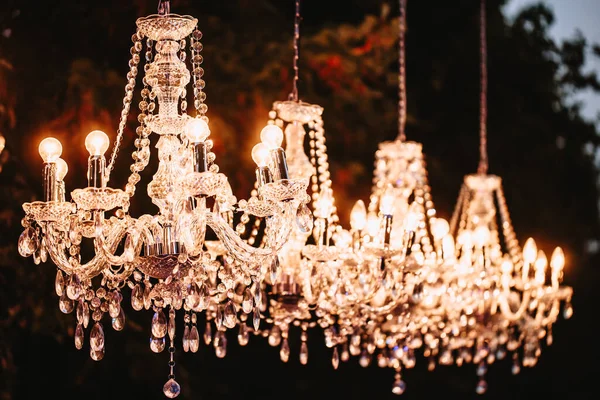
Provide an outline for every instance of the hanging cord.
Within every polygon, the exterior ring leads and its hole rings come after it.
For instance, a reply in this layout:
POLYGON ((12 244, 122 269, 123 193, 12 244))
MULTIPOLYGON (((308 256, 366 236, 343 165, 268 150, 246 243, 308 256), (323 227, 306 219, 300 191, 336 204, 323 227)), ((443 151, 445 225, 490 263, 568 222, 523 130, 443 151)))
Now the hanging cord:
POLYGON ((158 14, 161 15, 166 15, 170 13, 170 0, 159 0, 158 5, 158 14))
POLYGON ((398 76, 399 80, 398 89, 398 133, 397 140, 401 141, 405 141, 406 137, 405 135, 406 115, 407 114, 406 107, 406 86, 405 49, 406 12, 406 4, 407 0, 399 0, 399 6, 400 10, 399 15, 399 31, 398 36, 399 48, 398 57, 399 71, 398 76))
POLYGON ((487 55, 486 32, 486 23, 485 0, 481 0, 480 3, 480 91, 480 159, 478 169, 478 173, 483 175, 487 174, 488 168, 487 141, 487 131, 486 127, 487 123, 487 55))
POLYGON ((294 51, 293 66, 294 74, 292 94, 291 92, 288 99, 298 102, 298 90, 299 70, 298 66, 299 54, 300 26, 300 22, 301 18, 300 13, 300 0, 295 0, 295 6, 294 29, 293 45, 294 51))

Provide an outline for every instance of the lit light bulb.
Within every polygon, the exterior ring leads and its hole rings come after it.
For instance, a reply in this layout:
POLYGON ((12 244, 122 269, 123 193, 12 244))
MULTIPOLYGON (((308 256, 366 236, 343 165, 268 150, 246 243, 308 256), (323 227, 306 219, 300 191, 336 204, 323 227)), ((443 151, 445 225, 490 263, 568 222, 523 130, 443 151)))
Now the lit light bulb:
POLYGON ((365 205, 362 200, 358 200, 353 207, 351 212, 350 219, 350 224, 352 229, 360 231, 366 226, 367 220, 367 213, 365 205))
POLYGON ((60 157, 62 153, 62 146, 59 140, 49 137, 42 140, 39 145, 38 150, 41 157, 45 163, 52 163, 56 161, 60 157))
POLYGON ((6 141, 3 135, 1 133, 0 136, 0 153, 2 153, 2 151, 3 151, 5 147, 6 141))
POLYGON ((405 229, 408 231, 415 231, 417 227, 418 221, 418 214, 412 211, 407 214, 405 224, 406 224, 405 229))
POLYGON ((439 239, 443 238, 448 234, 449 230, 449 225, 447 221, 445 219, 441 218, 437 218, 433 221, 431 229, 432 234, 434 238, 439 240, 439 239))
POLYGON ((107 150, 109 146, 110 140, 107 134, 99 130, 94 130, 88 134, 85 140, 85 146, 91 156, 100 156, 104 154, 107 150))
POLYGON ((188 122, 187 127, 187 137, 191 143, 199 143, 204 142, 206 138, 210 135, 210 130, 207 123, 203 119, 197 118, 193 118, 188 122))
POLYGON ((547 257, 543 251, 539 250, 534 266, 535 275, 535 279, 538 284, 543 284, 545 280, 545 274, 548 263, 547 257))
POLYGON ((535 260, 537 255, 537 247, 535 242, 533 238, 528 238, 523 248, 523 258, 524 262, 528 264, 532 264, 535 260))
POLYGON ((315 209, 314 214, 318 217, 322 218, 326 218, 326 219, 330 217, 333 211, 333 202, 334 202, 332 189, 326 186, 321 192, 317 201, 315 205, 315 209))
POLYGON ((68 171, 68 166, 66 162, 66 161, 61 158, 59 158, 55 161, 56 163, 56 180, 59 181, 63 181, 68 171))
POLYGON ((551 258, 550 265, 553 271, 562 271, 564 267, 565 261, 565 257, 563 251, 561 247, 556 247, 553 252, 551 258))
POLYGON ((282 130, 278 126, 273 124, 269 124, 263 128, 260 134, 260 138, 262 142, 266 145, 268 149, 275 149, 281 147, 283 140, 284 135, 282 130))
POLYGON ((442 247, 443 255, 445 259, 451 259, 454 257, 455 253, 455 245, 453 237, 449 234, 447 234, 443 237, 442 242, 442 247))
POLYGON ((374 237, 378 234, 380 226, 380 222, 376 214, 374 213, 369 213, 367 217, 367 232, 369 236, 374 237))
POLYGON ((485 246, 489 243, 491 235, 489 229, 485 226, 478 226, 473 233, 473 240, 474 244, 478 247, 481 248, 485 246))
POLYGON ((270 155, 269 150, 266 145, 262 143, 257 143, 253 148, 251 152, 252 158, 258 167, 263 167, 267 166, 270 155))
POLYGON ((394 204, 395 198, 392 187, 388 186, 381 197, 380 202, 380 212, 385 215, 393 215, 394 209, 394 204))

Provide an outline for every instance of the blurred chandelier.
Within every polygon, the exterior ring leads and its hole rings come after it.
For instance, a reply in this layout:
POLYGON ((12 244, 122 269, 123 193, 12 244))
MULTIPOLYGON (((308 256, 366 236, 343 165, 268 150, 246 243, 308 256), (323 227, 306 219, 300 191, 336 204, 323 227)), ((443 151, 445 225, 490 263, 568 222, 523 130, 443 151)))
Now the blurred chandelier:
POLYGON ((125 317, 121 304, 122 292, 126 285, 131 288, 132 307, 136 310, 153 308, 150 348, 158 353, 165 348, 165 338, 169 336, 170 376, 163 389, 166 396, 172 398, 179 394, 180 388, 174 377, 173 365, 176 310, 184 310, 183 348, 196 352, 199 341, 195 313, 211 307, 220 315, 218 331, 235 327, 238 311, 259 315, 260 297, 255 295, 271 264, 278 268, 277 255, 296 225, 299 207, 305 199, 308 182, 305 178, 289 179, 286 159, 278 132, 263 131, 259 153, 253 150, 253 158, 259 162, 257 177, 260 183, 257 196, 247 201, 236 199, 225 175, 221 173, 215 161, 206 112, 200 34, 194 17, 171 14, 168 1, 159 1, 159 13, 136 20, 137 31, 133 36, 125 96, 115 145, 108 164, 104 155, 109 146, 109 137, 101 131, 93 131, 86 138, 85 145, 90 154, 88 161, 88 187, 71 191, 71 201, 66 200, 64 182, 68 164, 60 158, 63 148, 56 138, 45 138, 38 147, 43 161, 44 200, 24 204, 24 230, 17 246, 22 256, 32 256, 36 264, 49 259, 57 266, 56 286, 61 312, 69 313, 76 309, 75 345, 80 350, 84 343, 84 329, 91 325, 89 337, 91 359, 102 360, 105 350, 103 315, 108 312, 114 330, 124 329, 125 317), (111 188, 108 184, 121 143, 134 94, 144 39, 146 43, 144 73, 133 162, 125 190, 111 188), (148 195, 159 209, 158 213, 134 217, 129 214, 130 200, 140 179, 140 173, 149 163, 152 132, 157 136, 158 167, 147 189, 148 195), (248 245, 232 227, 232 212, 237 211, 264 219, 266 225, 261 248, 248 245), (187 116, 187 87, 191 83, 196 117, 187 116), (93 252, 89 261, 83 263, 85 239, 89 239, 93 252), (217 240, 207 240, 211 230, 217 240), (186 66, 186 44, 190 55, 186 66))

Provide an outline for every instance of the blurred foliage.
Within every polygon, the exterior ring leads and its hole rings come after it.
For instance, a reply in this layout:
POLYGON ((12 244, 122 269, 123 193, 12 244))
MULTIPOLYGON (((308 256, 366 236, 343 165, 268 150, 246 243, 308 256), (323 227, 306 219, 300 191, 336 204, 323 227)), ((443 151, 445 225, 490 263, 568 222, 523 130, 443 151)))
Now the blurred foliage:
MULTIPOLYGON (((156 11, 156 2, 147 0, 94 2, 7 0, 0 8, 0 130, 7 139, 0 182, 0 366, 0 399, 31 398, 44 394, 69 398, 161 398, 160 388, 167 371, 167 354, 155 355, 146 346, 151 313, 131 313, 125 332, 108 334, 106 359, 96 364, 85 351, 77 352, 71 342, 75 317, 60 315, 53 287, 55 269, 50 264, 35 266, 15 253, 23 202, 40 196, 41 186, 36 143, 48 133, 61 139, 70 169, 66 182, 69 189, 85 185, 85 153, 82 140, 90 130, 100 128, 115 137, 135 18, 156 11)), ((534 235, 543 249, 564 245, 568 260, 566 280, 575 287, 575 318, 559 325, 556 343, 541 360, 551 359, 524 378, 503 376, 501 383, 491 375, 489 397, 528 392, 555 399, 566 394, 560 378, 577 387, 583 399, 591 385, 588 374, 553 367, 561 362, 581 362, 586 348, 572 349, 594 339, 586 327, 587 302, 599 280, 598 270, 590 267, 598 258, 583 251, 586 240, 599 239, 597 177, 593 158, 599 139, 593 123, 582 119, 579 105, 571 100, 575 92, 600 89, 596 76, 583 69, 589 45, 582 35, 558 44, 548 35, 555 16, 541 4, 525 9, 511 22, 502 15, 503 0, 488 1, 489 118, 488 123, 490 172, 502 176, 515 227, 521 241, 534 235)), ((333 0, 326 2, 308 1, 304 1, 300 57, 300 99, 323 106, 325 126, 336 198, 344 223, 352 203, 369 197, 373 156, 379 142, 397 137, 397 4, 385 1, 333 0)), ((248 197, 254 172, 250 154, 273 101, 286 99, 291 89, 293 3, 276 0, 232 0, 225 2, 181 1, 172 2, 173 12, 196 15, 202 28, 209 113, 217 160, 239 197, 248 197)), ((463 175, 475 172, 478 158, 479 93, 478 2, 471 0, 409 1, 407 43, 408 139, 424 143, 434 200, 442 217, 450 215, 463 175)), ((329 354, 317 332, 310 337, 311 363, 303 369, 295 361, 281 369, 276 352, 257 339, 241 350, 232 335, 227 359, 217 361, 211 349, 203 346, 199 355, 178 354, 176 372, 188 398, 325 398, 344 395, 346 399, 389 396, 392 372, 346 366, 333 373, 328 360, 329 354)), ((428 373, 418 369, 408 375, 409 391, 404 396, 471 393, 476 381, 472 370, 428 373)), ((120 187, 126 182, 136 115, 132 115, 111 184, 120 187)), ((133 212, 154 209, 144 198, 145 185, 156 165, 150 164, 139 186, 133 212)))

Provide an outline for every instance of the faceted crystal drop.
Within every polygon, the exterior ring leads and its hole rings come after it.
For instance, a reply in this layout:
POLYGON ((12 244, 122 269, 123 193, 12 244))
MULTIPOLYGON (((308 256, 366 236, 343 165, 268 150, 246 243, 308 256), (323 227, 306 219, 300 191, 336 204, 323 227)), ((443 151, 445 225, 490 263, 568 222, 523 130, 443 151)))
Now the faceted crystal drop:
POLYGON ((253 303, 253 296, 251 291, 247 288, 244 292, 244 295, 242 303, 242 308, 243 312, 247 314, 251 312, 252 311, 253 303))
POLYGON ((120 305, 116 299, 112 299, 109 301, 109 305, 108 312, 110 317, 112 318, 116 318, 119 314, 121 309, 120 305))
POLYGON ((347 343, 344 343, 343 349, 340 357, 341 359, 341 361, 346 362, 349 360, 350 356, 347 343))
POLYGON ((84 328, 87 328, 90 320, 90 311, 87 302, 85 302, 84 301, 83 306, 82 322, 84 328))
POLYGON ((228 328, 230 329, 235 327, 236 323, 236 314, 234 305, 232 301, 230 299, 226 305, 224 310, 223 321, 223 325, 228 328))
POLYGON ((284 338, 280 349, 280 357, 283 362, 288 362, 289 358, 290 352, 289 344, 287 338, 284 338))
POLYGON ((189 348, 191 352, 195 353, 198 351, 199 347, 200 340, 198 331, 196 325, 193 325, 190 332, 189 339, 189 348))
POLYGON ((120 331, 124 329, 125 323, 125 315, 123 309, 119 307, 119 313, 117 316, 112 318, 112 326, 115 331, 120 331))
POLYGON ((308 347, 306 342, 302 342, 301 344, 299 357, 301 365, 306 365, 308 361, 308 347))
POLYGON ((208 307, 209 291, 208 287, 205 285, 201 285, 200 289, 199 290, 199 300, 197 308, 199 310, 204 310, 208 307))
POLYGON ((476 393, 481 395, 484 394, 487 390, 487 382, 483 379, 481 379, 478 383, 476 387, 476 393))
POLYGON ((338 351, 337 346, 335 346, 333 351, 332 358, 332 365, 335 371, 336 370, 339 368, 340 359, 338 351))
POLYGON ((69 279, 66 288, 66 292, 69 299, 73 300, 77 300, 79 296, 81 288, 81 283, 79 278, 77 274, 72 274, 69 279))
POLYGON ((172 307, 177 310, 181 309, 183 302, 182 294, 180 290, 177 290, 174 294, 172 298, 172 307))
POLYGON ((104 349, 103 349, 99 351, 95 351, 92 349, 90 349, 90 357, 95 361, 99 361, 103 359, 105 353, 104 349))
POLYGON ((399 376, 394 382, 393 386, 392 391, 393 394, 400 395, 404 393, 406 389, 406 384, 399 376))
POLYGON ((186 323, 184 330, 182 343, 184 352, 188 352, 190 349, 190 330, 188 325, 186 323))
POLYGON ((83 323, 83 308, 85 303, 83 300, 79 300, 77 304, 76 311, 76 318, 78 323, 83 323))
POLYGON ((21 234, 18 241, 18 250, 19 254, 23 257, 28 257, 32 255, 35 251, 37 247, 37 236, 35 232, 32 228, 26 228, 21 234))
POLYGON ((90 333, 90 348, 94 351, 98 352, 104 350, 104 342, 105 340, 103 328, 101 322, 96 322, 93 327, 90 333))
POLYGON ((311 233, 313 226, 313 218, 312 214, 310 210, 306 204, 302 204, 298 209, 296 220, 299 230, 303 233, 311 233))
POLYGON ((59 308, 63 313, 68 314, 72 312, 74 308, 74 302, 67 297, 66 292, 64 292, 61 296, 59 300, 59 308))
POLYGON ((169 313, 168 334, 171 341, 173 341, 175 337, 175 331, 176 327, 175 322, 175 311, 172 307, 169 312, 169 313))
POLYGON ((258 332, 260 325, 260 313, 258 309, 258 308, 255 307, 253 315, 253 326, 256 332, 257 330, 258 332))
POLYGON ((220 330, 223 324, 223 317, 224 319, 223 311, 223 307, 222 305, 218 305, 217 308, 217 312, 215 320, 215 323, 217 330, 220 330))
POLYGON ((515 375, 519 374, 521 369, 518 359, 515 359, 513 364, 512 367, 511 371, 513 375, 515 375))
POLYGON ((487 367, 485 363, 484 364, 483 362, 478 365, 476 373, 477 373, 477 376, 482 377, 484 376, 487 371, 487 367))
POLYGON ((149 285, 146 285, 143 292, 143 305, 146 310, 148 310, 151 306, 152 302, 151 295, 151 289, 149 285))
POLYGON ((56 294, 61 297, 64 291, 64 280, 62 272, 59 270, 57 270, 57 274, 55 280, 55 288, 56 294))
POLYGON ((166 342, 165 337, 158 338, 153 336, 150 339, 150 347, 153 352, 158 353, 162 352, 164 350, 166 342))
POLYGON ((227 346, 227 340, 224 331, 218 331, 215 337, 214 345, 215 349, 215 353, 218 358, 223 358, 226 356, 227 346))
POLYGON ((143 291, 140 285, 136 284, 132 291, 131 296, 131 304, 133 309, 137 311, 141 311, 144 306, 143 291))
POLYGON ((196 284, 197 283, 192 282, 190 285, 189 289, 188 294, 185 301, 187 306, 191 309, 196 309, 198 306, 200 301, 200 297, 198 292, 198 288, 196 284))
POLYGON ((247 327, 244 323, 241 323, 239 328, 238 337, 238 342, 240 346, 244 346, 248 344, 249 340, 249 333, 247 327))
POLYGON ((76 327, 74 337, 75 346, 78 350, 82 348, 84 343, 84 331, 83 327, 81 323, 78 323, 76 327))
POLYGON ((156 311, 152 319, 151 330, 153 336, 159 338, 164 338, 167 332, 167 322, 166 318, 162 309, 158 309, 160 310, 156 311))
POLYGON ((370 356, 367 351, 368 350, 364 349, 359 359, 359 364, 363 367, 365 368, 369 366, 371 361, 370 356))
POLYGON ((274 326, 271 330, 270 335, 269 333, 268 341, 269 345, 274 347, 279 345, 281 341, 281 332, 279 327, 278 326, 274 326))
POLYGON ((176 398, 180 393, 181 389, 179 384, 173 379, 169 379, 169 381, 167 381, 163 387, 163 392, 167 398, 176 398))
POLYGON ((207 322, 203 336, 205 344, 208 345, 211 343, 212 339, 212 330, 210 322, 207 322))
POLYGON ((273 283, 277 282, 277 279, 279 275, 280 268, 280 264, 278 256, 275 256, 271 264, 270 269, 270 275, 271 283, 273 283))
POLYGON ((563 316, 565 319, 569 319, 572 317, 573 313, 573 308, 571 304, 569 303, 567 303, 563 311, 563 316))

